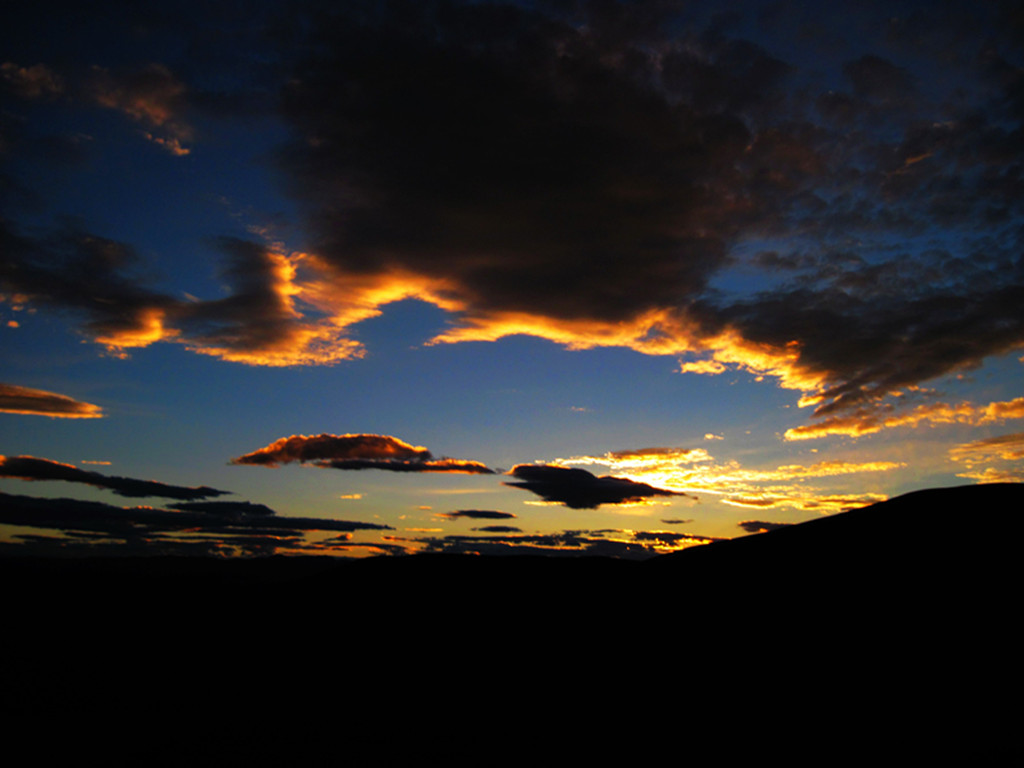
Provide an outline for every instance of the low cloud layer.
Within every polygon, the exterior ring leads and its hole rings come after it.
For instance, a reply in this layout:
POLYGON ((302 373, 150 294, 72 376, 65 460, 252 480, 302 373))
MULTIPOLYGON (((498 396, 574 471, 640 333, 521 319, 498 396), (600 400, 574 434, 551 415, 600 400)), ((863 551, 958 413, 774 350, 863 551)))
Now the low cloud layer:
POLYGON ((686 496, 683 492, 657 488, 642 482, 608 476, 598 477, 585 470, 552 465, 536 464, 521 464, 513 467, 508 474, 517 479, 504 482, 508 486, 522 488, 538 495, 546 501, 558 503, 574 509, 594 509, 602 505, 613 505, 643 502, 655 497, 670 496, 686 496))
POLYGON ((491 474, 492 470, 479 462, 446 458, 435 459, 426 447, 412 445, 392 436, 369 434, 352 434, 340 435, 322 434, 315 436, 296 435, 278 440, 262 448, 231 460, 232 464, 276 467, 288 463, 310 464, 321 468, 344 469, 378 469, 399 472, 418 472, 491 474))
POLYGON ((58 480, 75 483, 83 483, 99 488, 112 490, 115 494, 126 497, 158 497, 185 500, 196 500, 225 495, 232 492, 206 487, 186 487, 170 485, 154 481, 104 475, 97 472, 83 470, 75 466, 46 459, 28 456, 0 457, 0 476, 30 481, 58 480))
POLYGON ((104 414, 100 406, 76 400, 66 395, 15 385, 0 383, 0 413, 48 416, 54 418, 102 418, 104 414))
POLYGON ((361 547, 371 548, 372 544, 353 545, 348 539, 352 531, 392 530, 389 526, 372 523, 298 517, 278 517, 263 505, 248 505, 244 502, 199 502, 178 504, 179 511, 142 507, 120 507, 104 503, 61 498, 40 498, 0 493, 0 524, 54 531, 53 535, 16 536, 25 543, 17 546, 40 552, 60 551, 149 555, 162 554, 224 555, 228 554, 269 555, 281 552, 302 553, 331 553, 361 547), (324 541, 322 533, 339 533, 341 538, 324 541))
POLYGON ((645 560, 665 553, 713 542, 713 538, 680 533, 657 531, 637 531, 617 529, 587 530, 568 530, 547 534, 526 534, 499 526, 478 530, 489 535, 453 535, 408 540, 427 552, 441 552, 453 554, 551 556, 575 557, 580 556, 599 556, 633 560, 645 560))

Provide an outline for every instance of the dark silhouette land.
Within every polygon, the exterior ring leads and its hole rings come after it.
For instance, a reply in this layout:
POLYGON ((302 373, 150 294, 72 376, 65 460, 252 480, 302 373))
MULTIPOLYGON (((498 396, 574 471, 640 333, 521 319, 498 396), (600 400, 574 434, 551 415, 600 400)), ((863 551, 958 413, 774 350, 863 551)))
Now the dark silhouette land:
POLYGON ((364 764, 429 755, 472 757, 509 753, 633 759, 636 744, 601 733, 601 728, 686 732, 738 739, 732 750, 791 734, 781 749, 816 757, 818 748, 869 757, 882 741, 907 758, 931 752, 1004 759, 1012 710, 995 706, 991 688, 1012 685, 1017 674, 1018 518, 1024 506, 1024 484, 994 484, 920 491, 855 511, 639 562, 598 558, 486 557, 435 555, 348 560, 280 557, 247 560, 92 558, 52 560, 10 557, 0 561, 5 592, 4 705, 13 733, 29 734, 45 755, 82 760, 144 756, 145 764, 276 764, 287 756, 305 764, 337 764, 329 756, 343 755, 364 764), (94 741, 105 728, 117 734, 110 743, 94 741))

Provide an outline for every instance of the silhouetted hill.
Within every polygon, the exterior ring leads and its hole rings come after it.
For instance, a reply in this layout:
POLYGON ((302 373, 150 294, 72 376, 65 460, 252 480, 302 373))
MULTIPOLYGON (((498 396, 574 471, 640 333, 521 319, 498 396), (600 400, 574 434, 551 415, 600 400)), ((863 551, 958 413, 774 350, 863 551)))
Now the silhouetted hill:
POLYGON ((5 585, 4 702, 13 733, 26 733, 65 760, 102 729, 116 727, 118 736, 94 753, 140 756, 143 764, 275 764, 297 753, 300 764, 334 764, 338 755, 375 765, 385 757, 530 755, 564 746, 562 757, 634 759, 637 743, 610 735, 643 732, 656 716, 698 736, 775 738, 790 732, 785 753, 828 740, 828 749, 847 753, 884 747, 909 758, 936 748, 944 731, 983 721, 990 739, 970 742, 973 757, 1004 757, 998 738, 1010 710, 992 707, 989 686, 1014 675, 1018 581, 1016 519, 1024 507, 1024 484, 928 489, 855 511, 640 562, 587 558, 424 556, 351 561, 299 557, 236 561, 178 559, 0 560, 0 577, 5 585), (78 741, 47 742, 46 735, 58 727, 78 741))

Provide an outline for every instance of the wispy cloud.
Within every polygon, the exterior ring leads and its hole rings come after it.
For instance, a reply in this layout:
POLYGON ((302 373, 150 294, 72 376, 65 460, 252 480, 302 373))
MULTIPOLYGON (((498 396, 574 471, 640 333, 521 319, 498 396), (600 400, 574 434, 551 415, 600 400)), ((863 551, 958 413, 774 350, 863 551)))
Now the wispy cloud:
POLYGON ((114 72, 95 66, 92 73, 92 96, 99 105, 122 112, 145 127, 144 136, 175 155, 182 156, 189 154, 191 150, 184 144, 193 138, 193 130, 183 116, 186 87, 165 65, 152 63, 142 68, 123 72, 114 72))
POLYGON ((1024 418, 1024 396, 1010 401, 992 402, 985 405, 964 402, 954 405, 942 402, 925 403, 900 413, 894 413, 891 404, 877 404, 872 408, 859 408, 848 414, 832 416, 815 423, 787 430, 784 436, 786 440, 801 440, 818 438, 833 435, 859 436, 876 433, 883 429, 901 427, 916 427, 920 425, 955 424, 984 425, 1010 419, 1024 418))
POLYGON ((1024 433, 1012 433, 994 437, 981 439, 956 446, 949 451, 950 458, 972 465, 997 459, 1012 461, 1024 459, 1024 433))
POLYGON ((606 465, 612 472, 639 482, 649 482, 661 487, 688 493, 709 493, 725 497, 721 500, 727 504, 762 508, 788 506, 804 510, 836 511, 885 499, 881 494, 833 494, 803 483, 808 479, 827 478, 870 472, 890 472, 906 466, 902 462, 881 461, 861 462, 823 461, 808 465, 788 464, 769 469, 746 469, 735 461, 720 463, 703 448, 653 447, 643 449, 614 451, 600 456, 582 456, 556 460, 557 465, 606 465))

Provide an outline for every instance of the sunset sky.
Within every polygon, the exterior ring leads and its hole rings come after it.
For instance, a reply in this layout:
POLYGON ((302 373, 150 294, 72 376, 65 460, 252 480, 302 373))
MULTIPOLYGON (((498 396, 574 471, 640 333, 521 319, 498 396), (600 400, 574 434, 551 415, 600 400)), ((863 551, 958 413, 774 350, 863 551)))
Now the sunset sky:
MULTIPOLYGON (((920 488, 1024 479, 1024 21, 1019 2, 459 2, 25 3, 0 13, 0 533, 5 551, 388 554, 433 551, 584 553, 638 557, 818 517, 920 488)), ((986 530, 984 519, 964 520, 964 530, 986 530)))

